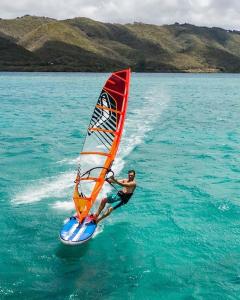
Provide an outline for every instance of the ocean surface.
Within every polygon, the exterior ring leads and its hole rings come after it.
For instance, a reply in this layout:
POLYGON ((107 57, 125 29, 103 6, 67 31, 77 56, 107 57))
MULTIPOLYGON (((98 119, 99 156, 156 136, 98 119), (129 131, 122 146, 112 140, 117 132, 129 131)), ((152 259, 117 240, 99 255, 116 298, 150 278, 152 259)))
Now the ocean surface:
POLYGON ((88 124, 101 89, 109 74, 69 73, 0 73, 0 291, 0 299, 112 299, 182 299, 187 300, 240 299, 240 93, 240 75, 228 74, 132 74, 131 86, 126 124, 118 156, 113 168, 119 179, 125 177, 128 170, 134 168, 137 173, 138 188, 130 203, 116 211, 100 225, 93 239, 84 245, 76 247, 65 246, 59 241, 58 234, 64 220, 73 213, 72 192, 79 156, 88 124))

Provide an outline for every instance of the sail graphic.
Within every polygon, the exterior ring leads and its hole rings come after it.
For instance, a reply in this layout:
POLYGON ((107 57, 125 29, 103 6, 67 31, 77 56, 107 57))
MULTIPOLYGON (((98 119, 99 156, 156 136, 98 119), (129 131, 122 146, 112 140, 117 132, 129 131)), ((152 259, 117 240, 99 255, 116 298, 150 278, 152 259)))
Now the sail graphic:
POLYGON ((119 145, 123 129, 126 113, 128 100, 130 77, 130 68, 113 73, 106 82, 100 94, 88 127, 85 141, 80 156, 80 171, 76 179, 77 183, 74 191, 73 198, 75 205, 78 218, 80 222, 87 216, 104 183, 106 174, 110 169, 116 155, 119 145))

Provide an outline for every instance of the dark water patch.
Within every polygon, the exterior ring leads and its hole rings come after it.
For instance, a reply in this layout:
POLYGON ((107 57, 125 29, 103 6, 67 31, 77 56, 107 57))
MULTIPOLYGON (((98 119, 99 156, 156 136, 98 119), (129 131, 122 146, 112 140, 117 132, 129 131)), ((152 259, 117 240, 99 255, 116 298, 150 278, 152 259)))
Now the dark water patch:
POLYGON ((34 137, 15 137, 5 136, 1 136, 0 139, 0 141, 5 142, 12 143, 16 143, 29 141, 33 141, 34 139, 34 137))
POLYGON ((208 148, 212 150, 217 150, 223 152, 234 152, 238 153, 240 150, 233 147, 228 144, 217 144, 219 145, 215 144, 217 145, 211 146, 208 148))
POLYGON ((83 136, 79 130, 76 129, 72 131, 70 135, 71 137, 76 138, 82 138, 83 136))
POLYGON ((52 147, 52 145, 48 143, 41 143, 40 145, 39 143, 39 148, 46 153, 48 153, 52 147))
POLYGON ((203 175, 203 178, 210 179, 217 179, 220 177, 213 175, 203 175))
POLYGON ((49 119, 52 117, 52 113, 48 112, 42 112, 44 113, 40 113, 40 116, 44 118, 49 119))
POLYGON ((240 167, 236 165, 230 165, 229 167, 232 171, 236 173, 240 173, 240 167))
POLYGON ((62 244, 59 240, 59 245, 56 250, 55 253, 55 255, 59 258, 67 261, 68 262, 73 262, 77 260, 86 255, 88 250, 89 250, 90 245, 87 243, 76 246, 71 246, 62 244))
POLYGON ((238 183, 239 181, 240 180, 235 180, 231 178, 224 178, 220 180, 218 177, 218 180, 214 182, 211 183, 214 184, 222 184, 231 183, 235 183, 233 182, 238 183))
POLYGON ((22 156, 32 154, 34 153, 34 150, 32 149, 21 150, 21 148, 17 149, 13 149, 13 148, 10 150, 6 150, 2 155, 7 158, 19 156, 22 156))
POLYGON ((11 179, 9 179, 5 177, 0 177, 0 187, 4 187, 9 184, 11 183, 11 179))
POLYGON ((176 142, 173 140, 160 140, 159 143, 161 144, 170 145, 174 145, 176 142))
POLYGON ((205 153, 201 154, 196 154, 191 156, 195 159, 203 160, 207 160, 205 159, 216 161, 216 158, 209 154, 204 154, 205 153))
POLYGON ((239 143, 239 138, 240 134, 239 133, 235 131, 232 131, 227 133, 228 140, 236 143, 239 143))
POLYGON ((240 275, 236 275, 238 276, 234 276, 230 281, 232 283, 236 285, 239 285, 240 287, 240 275))
POLYGON ((225 154, 221 157, 224 159, 232 159, 235 157, 231 154, 225 154))
POLYGON ((182 184, 176 184, 175 186, 181 190, 184 191, 190 192, 192 195, 193 196, 197 198, 207 198, 207 199, 211 198, 211 195, 205 191, 201 188, 197 186, 190 186, 182 184))

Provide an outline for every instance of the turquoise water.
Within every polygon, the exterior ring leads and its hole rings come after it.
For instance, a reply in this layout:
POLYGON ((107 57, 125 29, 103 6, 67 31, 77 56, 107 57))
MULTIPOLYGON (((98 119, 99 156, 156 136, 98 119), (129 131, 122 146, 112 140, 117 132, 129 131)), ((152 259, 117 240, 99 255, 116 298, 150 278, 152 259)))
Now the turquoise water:
POLYGON ((113 169, 121 177, 131 168, 136 169, 138 185, 137 192, 128 205, 118 210, 102 223, 95 237, 86 245, 72 248, 61 244, 58 239, 58 233, 63 221, 73 210, 71 198, 74 176, 86 128, 101 88, 108 74, 32 73, 0 73, 0 202, 1 206, 0 223, 0 299, 225 299, 240 299, 240 265, 239 226, 240 204, 240 75, 222 74, 133 74, 126 126, 118 158, 113 169))

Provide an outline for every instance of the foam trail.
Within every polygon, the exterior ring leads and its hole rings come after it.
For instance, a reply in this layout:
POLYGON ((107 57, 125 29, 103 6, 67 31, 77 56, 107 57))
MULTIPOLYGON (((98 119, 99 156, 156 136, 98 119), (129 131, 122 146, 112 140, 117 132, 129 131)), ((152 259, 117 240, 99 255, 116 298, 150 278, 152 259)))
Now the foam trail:
POLYGON ((57 201, 53 204, 52 205, 53 208, 60 210, 70 211, 74 210, 74 202, 72 200, 72 199, 68 201, 57 201))
MULTIPOLYGON (((142 143, 147 133, 153 129, 155 124, 166 107, 169 100, 168 96, 163 93, 159 93, 159 90, 146 93, 149 96, 141 97, 141 105, 129 112, 127 117, 120 147, 120 151, 115 161, 114 162, 113 169, 116 175, 123 169, 125 163, 124 158, 130 154, 134 149, 137 146, 142 143)), ((13 203, 17 204, 30 203, 40 201, 46 198, 68 198, 72 196, 73 179, 75 176, 75 172, 67 172, 58 176, 36 181, 31 187, 27 187, 23 192, 17 194, 12 201, 13 203)), ((73 209, 73 204, 72 200, 66 201, 61 201, 59 200, 52 204, 51 204, 53 208, 58 209, 69 210, 69 211, 73 209)), ((79 157, 71 160, 64 160, 56 163, 75 165, 79 162, 79 157)), ((105 184, 98 198, 104 197, 111 188, 110 185, 105 184)))
POLYGON ((22 192, 18 193, 12 200, 15 204, 19 204, 37 202, 45 198, 52 197, 57 198, 61 198, 64 196, 69 196, 68 189, 73 186, 72 177, 73 179, 75 175, 74 172, 68 172, 60 175, 56 177, 53 177, 42 180, 38 180, 37 182, 34 182, 32 186, 28 187, 22 192))

